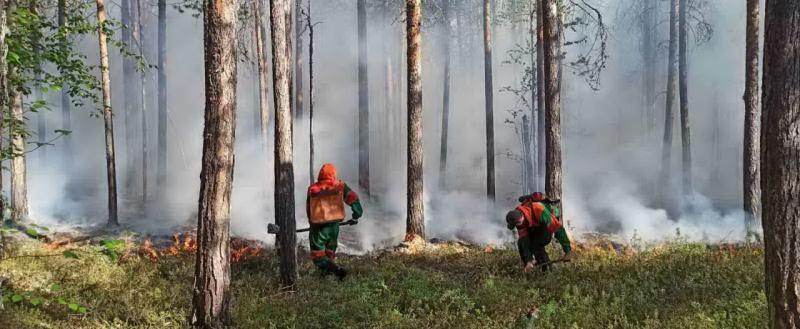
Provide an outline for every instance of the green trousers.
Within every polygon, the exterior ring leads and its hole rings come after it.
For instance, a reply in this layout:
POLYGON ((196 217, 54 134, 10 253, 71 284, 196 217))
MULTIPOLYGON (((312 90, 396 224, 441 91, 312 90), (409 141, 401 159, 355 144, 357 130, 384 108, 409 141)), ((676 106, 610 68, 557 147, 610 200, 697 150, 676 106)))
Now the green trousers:
POLYGON ((315 265, 321 269, 326 270, 330 264, 335 260, 335 253, 338 245, 339 223, 335 222, 336 223, 330 223, 318 225, 311 225, 309 235, 311 256, 315 265))

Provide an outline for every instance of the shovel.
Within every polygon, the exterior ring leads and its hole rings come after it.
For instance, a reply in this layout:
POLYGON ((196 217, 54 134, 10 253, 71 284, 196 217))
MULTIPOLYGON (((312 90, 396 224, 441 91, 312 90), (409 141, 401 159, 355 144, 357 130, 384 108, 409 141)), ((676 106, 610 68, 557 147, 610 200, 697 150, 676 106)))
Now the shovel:
MULTIPOLYGON (((268 234, 278 234, 280 231, 280 226, 277 225, 272 223, 269 223, 267 228, 268 230, 268 234)), ((350 219, 350 220, 343 222, 340 223, 340 226, 345 226, 354 225, 358 224, 358 221, 354 219, 350 219)), ((308 228, 302 228, 295 231, 297 233, 310 231, 310 227, 306 227, 308 228)))

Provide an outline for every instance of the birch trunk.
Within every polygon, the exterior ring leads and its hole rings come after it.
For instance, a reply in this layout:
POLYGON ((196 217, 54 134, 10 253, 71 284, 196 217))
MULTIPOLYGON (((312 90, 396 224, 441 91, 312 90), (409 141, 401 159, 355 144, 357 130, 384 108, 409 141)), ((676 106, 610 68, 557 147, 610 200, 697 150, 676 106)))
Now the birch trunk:
POLYGON ((107 43, 107 37, 105 31, 106 18, 105 5, 105 0, 96 0, 97 12, 99 49, 100 53, 100 63, 102 90, 103 108, 103 115, 105 131, 106 162, 107 170, 108 204, 109 226, 119 226, 117 210, 117 186, 115 162, 115 152, 113 122, 113 115, 111 105, 111 93, 109 69, 109 63, 107 43))

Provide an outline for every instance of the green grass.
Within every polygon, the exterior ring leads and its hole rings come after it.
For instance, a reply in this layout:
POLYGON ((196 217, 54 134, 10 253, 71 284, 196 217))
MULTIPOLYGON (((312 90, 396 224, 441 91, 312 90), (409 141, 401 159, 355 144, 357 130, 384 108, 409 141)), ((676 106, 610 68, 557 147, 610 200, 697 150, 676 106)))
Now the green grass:
MULTIPOLYGON (((354 257, 342 256, 340 261, 352 274, 343 282, 319 275, 303 254, 297 292, 283 293, 277 289, 276 273, 277 265, 273 255, 232 265, 233 316, 236 326, 242 328, 670 328, 763 328, 767 325, 765 297, 763 290, 763 255, 761 249, 709 250, 703 245, 672 243, 631 255, 619 255, 602 248, 578 249, 574 263, 561 265, 552 273, 522 274, 515 250, 496 250, 489 254, 480 249, 443 248, 436 252, 414 255, 394 253, 354 257), (525 319, 526 310, 534 306, 539 308, 538 318, 533 324, 525 319)), ((114 262, 97 247, 81 247, 76 250, 79 259, 61 257, 15 258, 0 262, 0 275, 7 277, 4 295, 18 294, 23 301, 5 303, 6 309, 0 312, 0 328, 184 328, 190 307, 194 262, 192 255, 162 258, 156 263, 133 255, 114 262), (68 303, 87 308, 85 314, 69 309, 68 303), (35 298, 41 298, 42 304, 34 306, 35 298)), ((15 255, 55 252, 43 251, 38 243, 28 242, 11 252, 15 255)))

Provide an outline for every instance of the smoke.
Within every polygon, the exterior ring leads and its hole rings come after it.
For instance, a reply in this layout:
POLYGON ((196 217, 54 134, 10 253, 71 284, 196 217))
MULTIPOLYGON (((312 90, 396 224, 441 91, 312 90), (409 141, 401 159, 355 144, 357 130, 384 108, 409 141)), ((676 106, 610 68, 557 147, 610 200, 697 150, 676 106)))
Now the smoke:
MULTIPOLYGON (((580 77, 564 71, 562 116, 564 140, 565 218, 577 237, 582 232, 599 231, 617 234, 626 240, 635 235, 653 241, 677 234, 697 240, 736 240, 744 238, 741 208, 741 141, 744 40, 744 4, 713 5, 706 15, 716 31, 710 43, 689 48, 689 100, 692 124, 694 194, 680 194, 680 144, 677 119, 670 186, 658 186, 663 125, 665 51, 660 51, 656 129, 644 129, 641 105, 641 60, 638 37, 626 31, 614 1, 601 1, 600 9, 613 31, 608 46, 610 59, 598 91, 592 91, 580 77), (660 206, 662 189, 673 203, 660 206)), ((494 66, 497 202, 492 206, 485 201, 485 146, 483 83, 483 48, 478 9, 459 13, 459 35, 453 36, 450 130, 445 189, 438 188, 443 66, 441 27, 429 24, 423 27, 423 101, 426 228, 429 237, 498 244, 513 240, 502 219, 521 193, 520 139, 506 120, 512 118, 508 111, 521 107, 516 96, 498 90, 521 83, 522 66, 506 63, 507 51, 528 40, 527 24, 496 26, 494 42, 494 66)), ((315 117, 316 159, 314 173, 325 161, 336 164, 341 178, 362 195, 366 213, 359 226, 342 229, 357 236, 357 243, 344 243, 350 250, 368 250, 396 244, 403 238, 405 227, 406 155, 404 25, 395 12, 383 17, 372 7, 368 29, 372 198, 358 188, 357 114, 358 109, 356 9, 353 1, 314 1, 314 20, 319 22, 315 37, 315 117)), ((168 172, 166 194, 155 197, 156 132, 155 103, 148 103, 149 191, 151 202, 146 210, 138 206, 141 184, 140 132, 125 132, 121 62, 118 55, 111 58, 121 222, 135 230, 154 233, 191 229, 196 223, 204 107, 203 82, 202 21, 168 9, 168 172), (133 133, 134 158, 126 157, 125 138, 133 133), (133 163, 133 174, 125 169, 133 163)), ((93 109, 89 107, 73 110, 73 167, 67 169, 61 159, 62 143, 29 155, 30 202, 33 219, 45 225, 97 226, 106 223, 106 188, 102 120, 88 116, 93 109), (45 152, 48 162, 39 164, 45 152)), ((230 224, 234 235, 271 242, 265 226, 274 220, 272 130, 265 155, 258 131, 255 75, 249 62, 239 62, 236 162, 230 224)), ((294 123, 295 199, 298 227, 305 227, 305 188, 310 182, 308 156, 308 128, 307 115, 294 123)), ((80 45, 92 62, 97 57, 94 39, 86 39, 80 45)), ((151 15, 146 26, 152 43, 148 58, 154 61, 155 23, 151 15)), ((60 126, 60 114, 48 113, 49 127, 60 126)), ((156 96, 155 79, 149 78, 148 95, 156 96)), ((57 95, 50 95, 50 102, 57 108, 57 95)), ((308 68, 302 78, 307 89, 308 68)), ((251 38, 246 30, 240 40, 251 38)))

